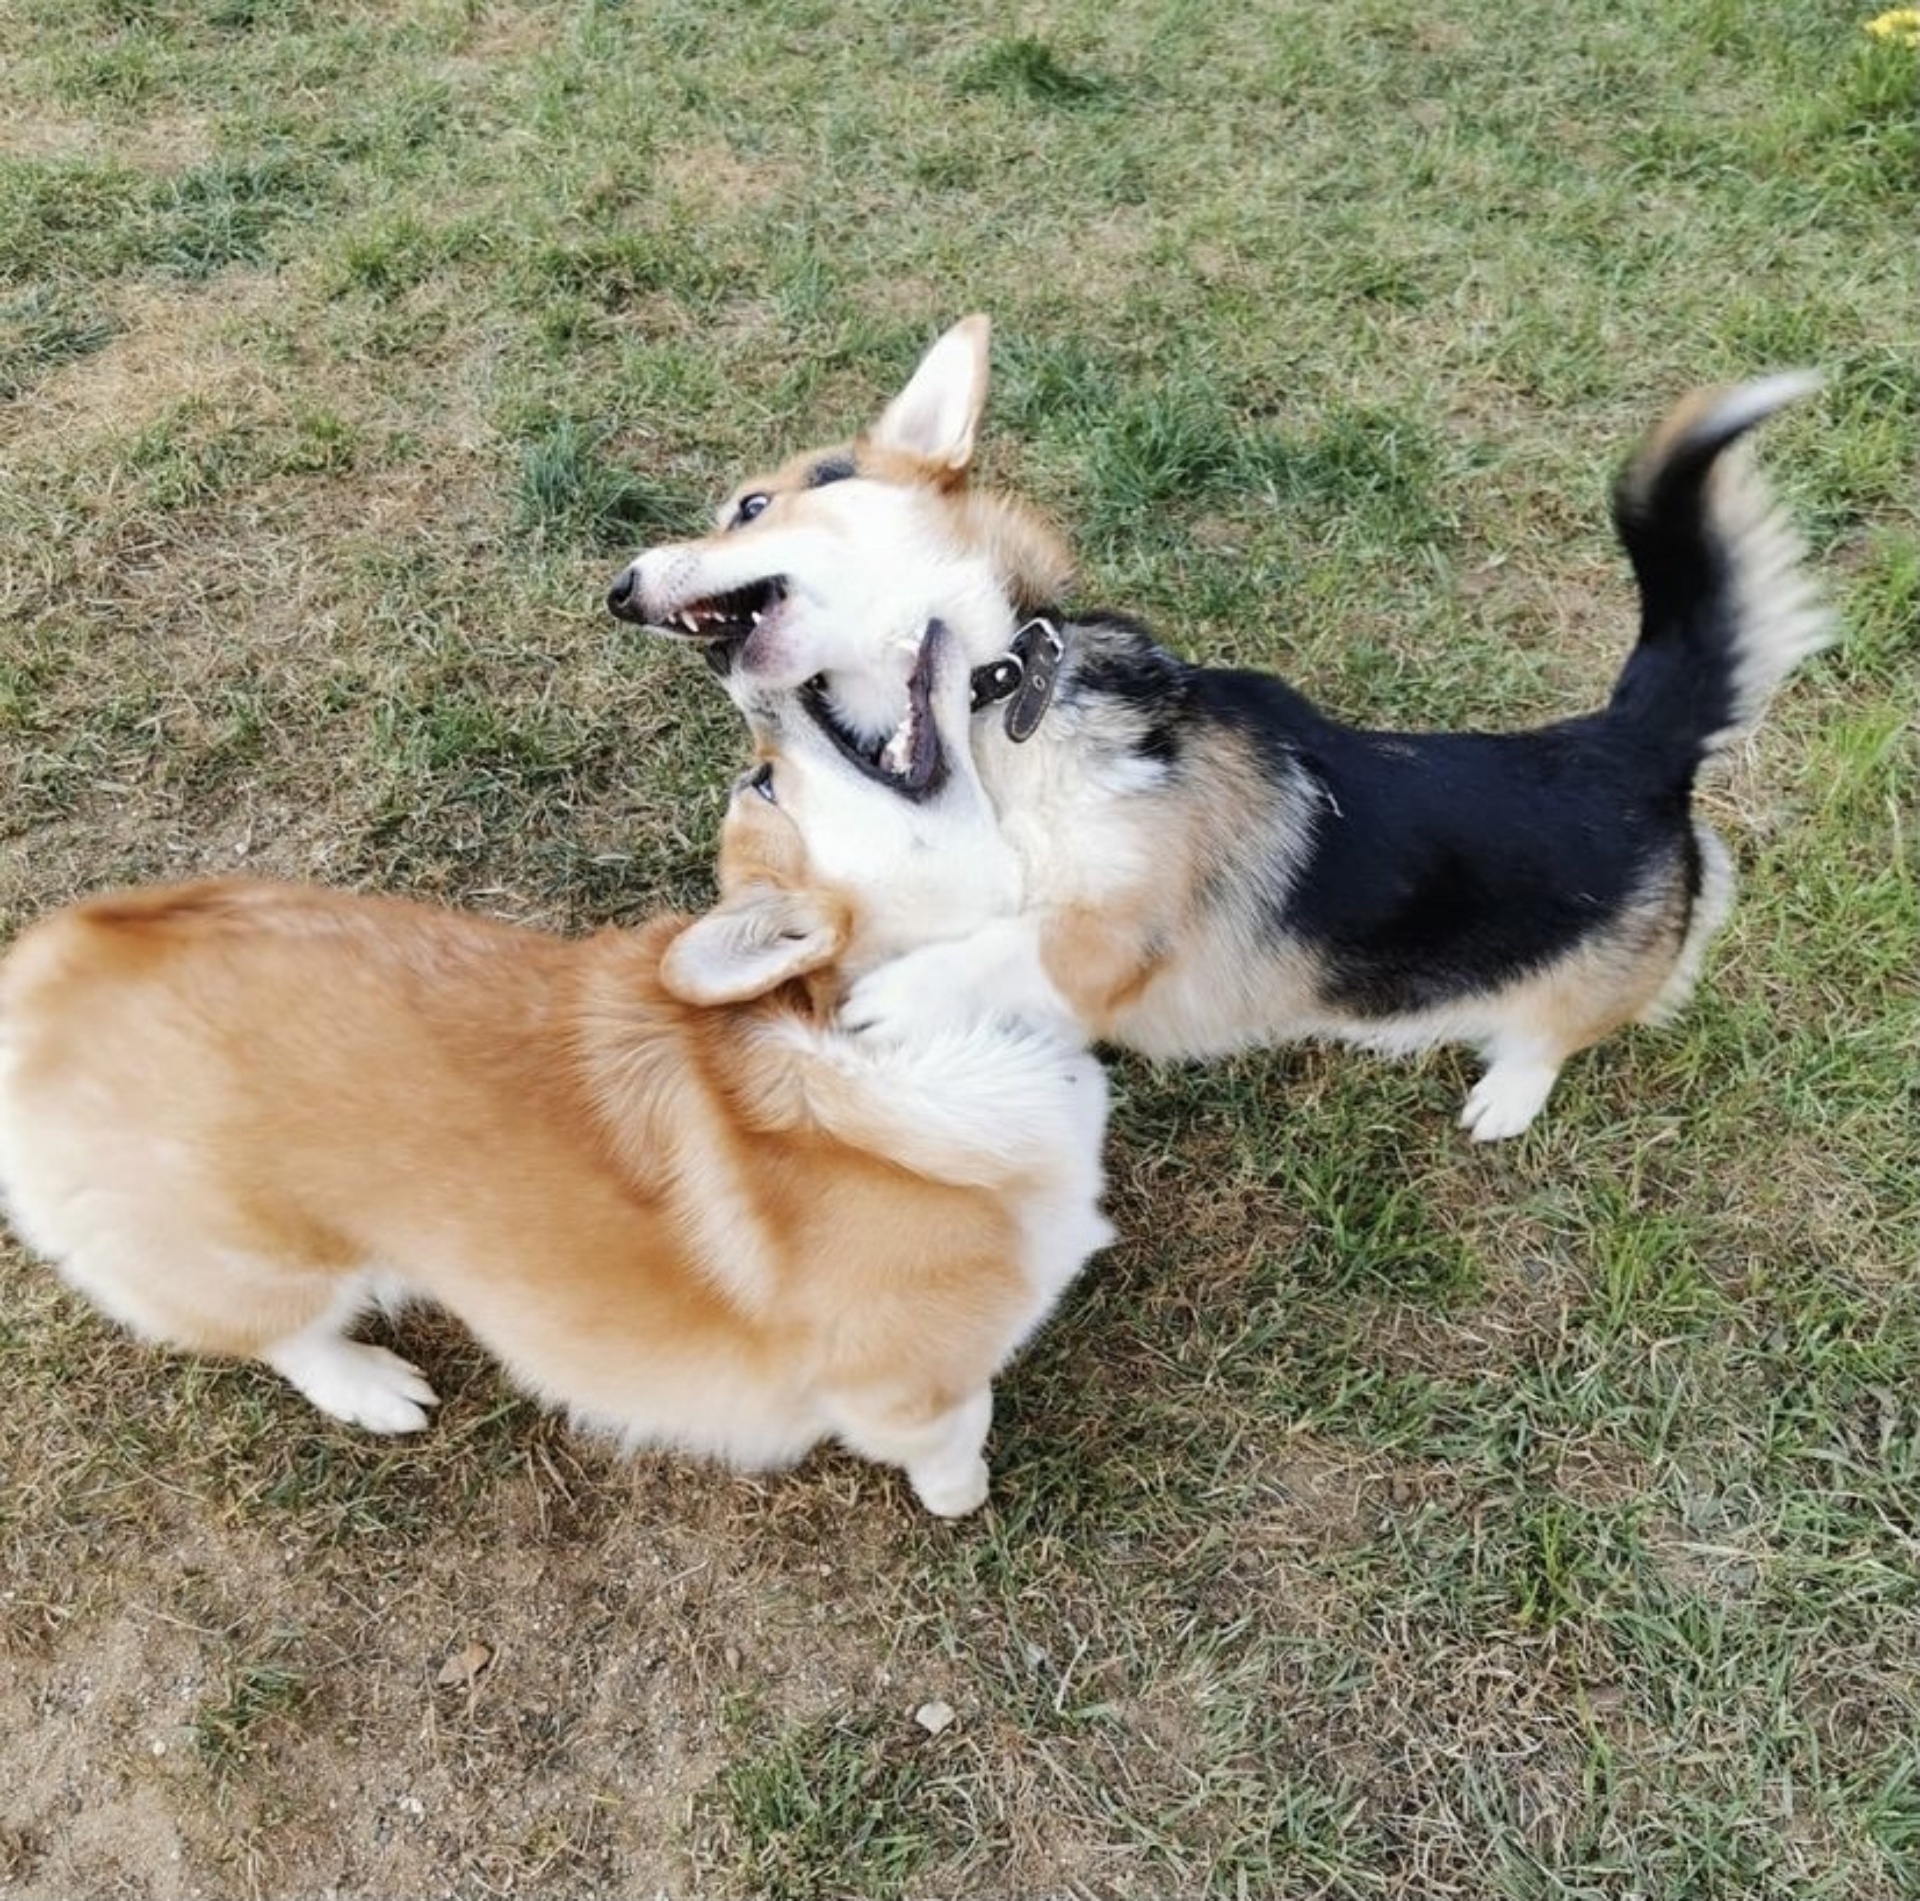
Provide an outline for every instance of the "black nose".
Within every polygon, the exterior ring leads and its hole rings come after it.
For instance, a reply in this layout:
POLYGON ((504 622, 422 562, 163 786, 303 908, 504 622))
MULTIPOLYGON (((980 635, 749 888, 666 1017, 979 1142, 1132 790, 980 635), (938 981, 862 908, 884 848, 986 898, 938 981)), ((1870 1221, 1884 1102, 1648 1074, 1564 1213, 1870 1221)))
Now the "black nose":
POLYGON ((629 567, 616 580, 607 594, 607 606, 615 616, 637 622, 642 618, 634 603, 637 580, 633 568, 629 567))

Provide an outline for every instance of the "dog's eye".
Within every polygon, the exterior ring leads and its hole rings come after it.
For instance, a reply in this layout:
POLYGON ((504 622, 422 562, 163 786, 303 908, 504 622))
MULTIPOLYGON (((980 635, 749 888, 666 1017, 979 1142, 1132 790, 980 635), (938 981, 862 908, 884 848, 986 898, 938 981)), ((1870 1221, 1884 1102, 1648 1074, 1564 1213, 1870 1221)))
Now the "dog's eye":
POLYGON ((750 523, 763 513, 770 503, 771 496, 765 493, 757 492, 746 496, 737 504, 728 526, 733 529, 750 523))
POLYGON ((745 778, 745 785, 769 803, 777 803, 773 782, 773 763, 765 760, 745 778))

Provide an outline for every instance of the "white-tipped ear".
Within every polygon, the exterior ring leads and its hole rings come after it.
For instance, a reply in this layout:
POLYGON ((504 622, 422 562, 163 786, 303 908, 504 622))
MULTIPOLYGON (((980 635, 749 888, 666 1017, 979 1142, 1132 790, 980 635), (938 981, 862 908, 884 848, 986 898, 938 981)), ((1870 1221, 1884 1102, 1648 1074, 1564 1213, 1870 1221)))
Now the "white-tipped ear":
POLYGON ((906 386, 887 407, 867 438, 877 447, 901 451, 954 472, 964 471, 972 459, 975 435, 987 395, 990 319, 982 313, 964 318, 943 334, 925 355, 906 386))
POLYGON ((667 949, 660 968, 664 988, 683 1001, 703 1005, 734 1003, 757 997, 834 959, 844 946, 845 924, 809 895, 756 884, 726 900, 683 930, 667 949))

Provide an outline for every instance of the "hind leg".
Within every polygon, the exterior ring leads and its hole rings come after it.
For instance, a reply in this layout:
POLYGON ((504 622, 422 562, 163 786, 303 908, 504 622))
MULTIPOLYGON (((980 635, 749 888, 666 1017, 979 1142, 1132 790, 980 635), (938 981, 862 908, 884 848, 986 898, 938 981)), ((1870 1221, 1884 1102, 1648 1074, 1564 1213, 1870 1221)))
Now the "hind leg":
POLYGON ((839 1438, 852 1450, 869 1459, 902 1467, 921 1503, 937 1517, 962 1517, 985 1503, 990 1481, 983 1451, 992 1416, 992 1390, 985 1385, 950 1407, 933 1401, 907 1402, 868 1395, 841 1395, 832 1406, 839 1438))
POLYGON ((1709 940, 1728 914, 1734 882, 1730 855, 1711 829, 1697 822, 1693 829, 1699 876, 1691 894, 1680 842, 1668 861, 1621 910, 1612 923, 1539 978, 1507 994, 1479 1040, 1488 1068, 1467 1099, 1460 1121, 1476 1142, 1508 1138, 1525 1130, 1540 1112, 1565 1061, 1629 1023, 1662 1021, 1693 987, 1709 940))
POLYGON ((56 1262, 63 1277, 111 1317, 144 1339, 193 1352, 258 1360, 280 1373, 324 1413, 378 1432, 408 1432, 422 1429, 435 1396, 419 1370, 386 1349, 344 1338, 345 1329, 378 1298, 379 1284, 371 1273, 290 1268, 250 1250, 178 1230, 130 1241, 120 1233, 100 1234, 56 1262))
POLYGON ((10 1215, 23 1238, 105 1314, 143 1339, 196 1353, 259 1360, 282 1374, 324 1412, 382 1433, 420 1430, 435 1396, 417 1370, 386 1350, 343 1338, 354 1318, 396 1288, 362 1264, 347 1238, 290 1210, 238 1199, 204 1146, 167 1129, 159 1111, 129 1112, 123 1123, 89 1124, 86 1092, 65 1103, 43 1075, 29 1087, 13 1050, 0 1042, 0 1163, 10 1215))
POLYGON ((1566 1056, 1572 1053, 1543 1038, 1505 1034, 1489 1041, 1484 1050, 1489 1066, 1469 1094, 1459 1121, 1477 1143, 1517 1136, 1532 1123, 1546 1103, 1566 1056))
POLYGON ((1680 951, 1680 934, 1671 912, 1649 904, 1627 914, 1611 936, 1592 943, 1521 995, 1511 997, 1501 1015, 1489 1024, 1478 1045, 1489 1067, 1469 1095, 1460 1120, 1477 1143, 1514 1137, 1529 1127, 1545 1104, 1563 1065, 1639 1015, 1667 978, 1680 951))
POLYGON ((1731 914, 1737 887, 1737 875, 1731 853, 1717 833, 1703 821, 1696 819, 1692 825, 1699 866, 1698 887, 1689 906, 1685 933, 1679 951, 1655 995, 1637 1013, 1637 1021, 1657 1027, 1671 1022, 1691 998, 1701 973, 1710 943, 1731 914))

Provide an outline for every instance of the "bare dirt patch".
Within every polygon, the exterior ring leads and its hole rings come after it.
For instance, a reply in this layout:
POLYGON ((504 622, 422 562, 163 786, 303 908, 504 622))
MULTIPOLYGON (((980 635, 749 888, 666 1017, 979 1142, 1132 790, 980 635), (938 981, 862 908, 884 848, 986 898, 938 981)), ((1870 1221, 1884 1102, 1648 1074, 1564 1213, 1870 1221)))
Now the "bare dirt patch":
MULTIPOLYGON (((616 1458, 506 1398, 453 1330, 424 1317, 410 1331, 449 1397, 439 1427, 392 1470, 384 1447, 341 1437, 262 1377, 196 1370, 69 1317, 92 1374, 125 1393, 144 1376, 173 1385, 101 1438, 76 1389, 54 1380, 37 1430, 17 1436, 9 1455, 60 1487, 72 1526, 40 1550, 87 1554, 54 1575, 20 1563, 7 1575, 0 1719, 0 1833, 10 1845, 12 1894, 350 1893, 685 1893, 689 1804, 710 1785, 744 1711, 771 1728, 841 1712, 904 1714, 939 1674, 894 1655, 886 1629, 846 1630, 830 1612, 835 1591, 895 1559, 912 1512, 880 1476, 827 1460, 788 1480, 746 1481, 680 1460, 616 1458), (203 1412, 202 1446, 166 1439, 203 1412), (478 1644, 485 1660, 463 1673, 445 1667, 478 1644)), ((34 1268, 8 1272, 42 1310, 68 1303, 34 1268)))

